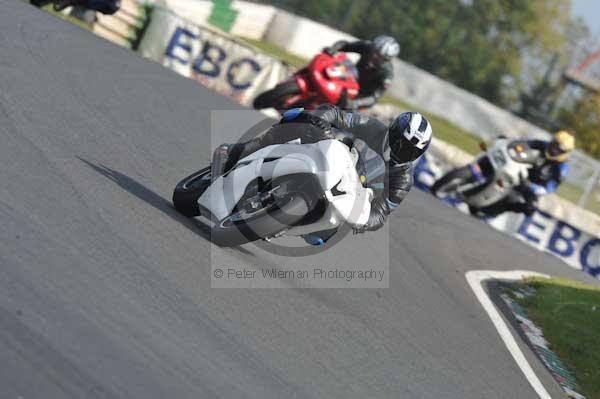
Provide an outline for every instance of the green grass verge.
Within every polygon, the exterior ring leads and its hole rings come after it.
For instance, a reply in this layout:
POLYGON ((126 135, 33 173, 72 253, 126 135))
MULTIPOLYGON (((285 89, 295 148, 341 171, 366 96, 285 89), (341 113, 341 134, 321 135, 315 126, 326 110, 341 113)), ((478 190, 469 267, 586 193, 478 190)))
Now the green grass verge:
POLYGON ((587 399, 600 399, 600 289, 571 280, 534 278, 525 283, 537 290, 533 296, 515 299, 525 310, 534 323, 543 330, 544 336, 550 344, 552 349, 573 372, 581 388, 581 393, 585 395, 587 399))

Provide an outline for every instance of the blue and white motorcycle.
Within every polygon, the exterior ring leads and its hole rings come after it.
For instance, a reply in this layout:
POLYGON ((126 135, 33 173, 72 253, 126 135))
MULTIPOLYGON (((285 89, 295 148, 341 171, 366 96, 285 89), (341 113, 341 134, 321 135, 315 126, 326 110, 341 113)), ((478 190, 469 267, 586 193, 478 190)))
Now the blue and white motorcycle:
POLYGON ((498 204, 510 198, 511 203, 525 201, 520 191, 514 188, 526 184, 529 171, 541 157, 540 151, 530 147, 526 140, 512 140, 503 137, 494 141, 489 149, 485 144, 481 144, 483 152, 479 155, 468 165, 450 170, 437 180, 431 187, 432 194, 440 198, 451 198, 467 204, 473 214, 486 214, 498 204))

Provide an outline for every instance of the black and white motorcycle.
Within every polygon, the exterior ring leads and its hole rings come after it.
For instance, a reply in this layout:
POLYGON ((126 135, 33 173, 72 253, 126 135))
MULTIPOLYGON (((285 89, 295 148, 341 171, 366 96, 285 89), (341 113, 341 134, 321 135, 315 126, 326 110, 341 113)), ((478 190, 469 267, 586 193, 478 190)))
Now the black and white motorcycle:
POLYGON ((211 241, 220 246, 235 246, 261 239, 269 240, 283 235, 298 236, 338 228, 345 223, 355 226, 367 224, 372 197, 384 187, 385 163, 381 156, 367 146, 363 141, 356 139, 351 147, 337 140, 326 140, 304 145, 299 139, 289 143, 267 146, 239 160, 236 165, 224 174, 212 179, 209 166, 183 179, 174 189, 173 200, 175 208, 185 216, 206 218, 211 228, 211 241))
POLYGON ((530 147, 526 140, 512 140, 505 138, 498 138, 489 149, 482 143, 483 153, 477 156, 474 161, 465 166, 451 170, 438 179, 431 187, 431 193, 440 198, 452 198, 466 203, 472 213, 480 212, 484 214, 495 205, 510 198, 511 201, 519 202, 523 199, 516 187, 525 183, 530 169, 536 164, 542 154, 537 150, 530 147))

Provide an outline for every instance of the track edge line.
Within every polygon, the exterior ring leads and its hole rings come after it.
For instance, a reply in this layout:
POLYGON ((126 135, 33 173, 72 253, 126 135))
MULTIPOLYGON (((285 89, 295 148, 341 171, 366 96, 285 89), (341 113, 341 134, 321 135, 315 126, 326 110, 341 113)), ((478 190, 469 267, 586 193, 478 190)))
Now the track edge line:
POLYGON ((545 274, 524 270, 502 271, 478 270, 467 271, 465 276, 469 284, 475 295, 490 318, 499 335, 529 383, 541 399, 552 399, 552 398, 535 373, 516 341, 510 329, 502 317, 485 290, 482 283, 489 280, 494 280, 517 281, 527 277, 537 277, 550 278, 550 276, 545 274))

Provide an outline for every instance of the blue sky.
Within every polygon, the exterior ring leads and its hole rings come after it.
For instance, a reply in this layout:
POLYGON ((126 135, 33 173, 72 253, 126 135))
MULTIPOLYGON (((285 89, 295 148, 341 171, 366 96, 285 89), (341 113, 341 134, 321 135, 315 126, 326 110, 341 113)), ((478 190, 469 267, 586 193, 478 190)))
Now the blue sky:
POLYGON ((578 17, 582 17, 586 22, 588 26, 595 35, 600 35, 600 0, 573 0, 573 16, 578 17))

